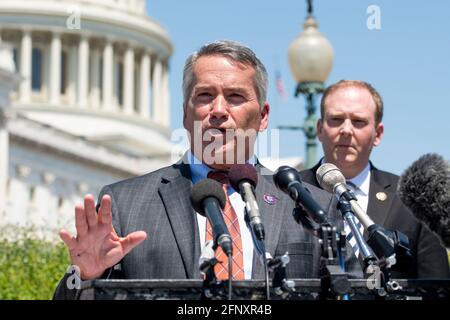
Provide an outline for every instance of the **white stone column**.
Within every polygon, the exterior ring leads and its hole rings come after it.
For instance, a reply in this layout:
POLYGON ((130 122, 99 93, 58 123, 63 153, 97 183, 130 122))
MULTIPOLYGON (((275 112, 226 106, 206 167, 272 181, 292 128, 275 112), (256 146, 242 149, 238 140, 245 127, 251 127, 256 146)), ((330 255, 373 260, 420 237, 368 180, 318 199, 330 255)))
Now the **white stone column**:
POLYGON ((24 225, 27 221, 27 210, 29 203, 29 190, 26 184, 21 180, 17 178, 11 177, 9 186, 10 190, 10 193, 14 198, 11 204, 8 208, 8 212, 6 214, 6 221, 2 221, 2 223, 7 223, 19 225, 24 225))
POLYGON ((150 99, 150 72, 151 72, 150 68, 151 63, 150 56, 147 52, 144 52, 141 58, 140 67, 140 73, 139 80, 140 78, 139 92, 140 96, 139 103, 140 103, 139 108, 139 113, 141 117, 145 118, 149 118, 150 112, 149 97, 150 99))
POLYGON ((31 94, 31 76, 32 68, 31 70, 32 64, 32 42, 31 33, 29 30, 25 30, 22 35, 20 53, 20 74, 23 78, 20 84, 19 91, 19 98, 21 103, 26 103, 30 102, 31 94))
POLYGON ((90 77, 90 104, 93 109, 98 109, 100 106, 100 52, 96 49, 92 49, 90 56, 91 60, 90 77))
POLYGON ((13 116, 10 99, 10 92, 16 87, 19 82, 19 78, 15 69, 13 58, 12 48, 6 46, 0 48, 0 127, 0 225, 6 214, 6 187, 9 174, 8 175, 9 159, 9 144, 8 121, 13 116))
POLYGON ((5 216, 6 200, 6 187, 7 181, 9 174, 8 175, 9 153, 9 137, 6 125, 7 124, 6 120, 6 116, 4 113, 2 108, 0 106, 0 218, 5 216))
POLYGON ((169 73, 167 61, 163 69, 162 80, 162 84, 163 90, 162 88, 163 102, 163 110, 162 123, 166 126, 170 126, 170 104, 169 83, 169 73))
POLYGON ((77 90, 78 106, 81 108, 87 108, 87 100, 89 80, 89 44, 87 36, 82 36, 78 48, 78 83, 77 90))
POLYGON ((77 69, 78 65, 78 48, 76 45, 72 45, 69 50, 67 58, 68 68, 68 76, 67 74, 68 83, 66 91, 66 95, 68 100, 68 104, 71 106, 76 106, 77 86, 77 77, 78 73, 77 69))
POLYGON ((161 95, 162 93, 162 65, 160 59, 156 58, 153 70, 152 81, 152 112, 153 110, 152 119, 156 122, 162 124, 163 118, 162 112, 163 110, 161 95))
POLYGON ((113 57, 113 79, 112 102, 112 110, 117 111, 122 109, 123 107, 123 89, 121 89, 121 80, 123 83, 123 60, 122 62, 120 61, 121 57, 119 52, 115 52, 114 56, 113 57), (120 96, 122 96, 122 99, 120 99, 120 96))
POLYGON ((133 114, 134 110, 134 55, 134 51, 132 48, 128 47, 125 52, 124 59, 123 71, 124 75, 123 84, 123 109, 125 114, 133 114))
POLYGON ((50 104, 59 104, 60 100, 61 84, 61 38, 59 33, 53 33, 50 46, 50 77, 49 100, 50 104))
POLYGON ((109 40, 105 45, 103 52, 103 59, 102 82, 102 102, 104 110, 113 110, 112 100, 113 90, 113 55, 114 55, 112 43, 109 40))

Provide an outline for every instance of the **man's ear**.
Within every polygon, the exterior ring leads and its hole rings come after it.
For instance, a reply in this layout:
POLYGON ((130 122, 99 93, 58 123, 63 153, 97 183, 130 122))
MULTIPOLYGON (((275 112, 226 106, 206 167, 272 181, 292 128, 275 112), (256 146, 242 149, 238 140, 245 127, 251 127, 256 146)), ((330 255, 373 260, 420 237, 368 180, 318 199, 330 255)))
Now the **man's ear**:
POLYGON ((381 142, 382 138, 384 134, 384 126, 382 122, 380 122, 376 127, 375 132, 376 136, 373 144, 374 146, 378 146, 381 142))
POLYGON ((183 104, 183 127, 186 128, 186 104, 183 104))
POLYGON ((261 112, 261 121, 259 129, 259 132, 261 132, 265 130, 268 126, 269 116, 270 110, 270 106, 268 102, 266 101, 263 106, 261 112))
POLYGON ((316 126, 317 136, 320 142, 321 141, 322 141, 323 126, 323 122, 321 118, 319 119, 318 120, 316 126))

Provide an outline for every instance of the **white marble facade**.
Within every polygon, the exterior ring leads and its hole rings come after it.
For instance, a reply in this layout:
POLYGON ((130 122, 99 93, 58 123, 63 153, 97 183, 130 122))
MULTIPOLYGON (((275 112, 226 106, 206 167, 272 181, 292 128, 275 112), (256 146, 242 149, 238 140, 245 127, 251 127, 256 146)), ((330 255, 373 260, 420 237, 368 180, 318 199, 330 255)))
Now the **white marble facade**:
POLYGON ((170 140, 170 103, 168 87, 168 62, 173 49, 166 30, 146 15, 145 0, 1 0, 0 5, 0 67, 1 83, 0 124, 0 224, 31 225, 54 230, 62 226, 72 226, 75 201, 80 201, 85 193, 97 195, 102 185, 154 170, 170 163, 174 148, 170 140), (16 86, 13 82, 12 78, 18 79, 16 86), (2 51, 9 59, 3 58, 2 51))

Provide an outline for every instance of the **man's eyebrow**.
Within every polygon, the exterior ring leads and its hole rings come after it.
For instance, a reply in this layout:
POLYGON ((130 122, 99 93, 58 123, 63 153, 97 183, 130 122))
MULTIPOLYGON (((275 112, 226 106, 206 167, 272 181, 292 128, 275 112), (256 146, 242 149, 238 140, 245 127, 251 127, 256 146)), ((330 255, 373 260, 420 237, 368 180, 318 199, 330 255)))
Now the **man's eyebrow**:
POLYGON ((241 92, 245 93, 249 91, 245 88, 241 87, 228 87, 223 90, 225 91, 234 91, 241 92))
POLYGON ((332 116, 339 116, 344 114, 345 113, 341 111, 329 112, 327 111, 325 115, 332 116))
POLYGON ((198 86, 194 86, 193 91, 209 90, 212 89, 212 86, 206 85, 200 85, 198 86))

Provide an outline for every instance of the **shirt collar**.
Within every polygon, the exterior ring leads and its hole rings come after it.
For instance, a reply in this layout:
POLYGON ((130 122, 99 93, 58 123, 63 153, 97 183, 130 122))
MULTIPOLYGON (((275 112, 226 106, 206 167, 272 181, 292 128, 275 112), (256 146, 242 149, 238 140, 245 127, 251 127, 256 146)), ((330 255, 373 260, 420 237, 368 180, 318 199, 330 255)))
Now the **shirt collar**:
MULTIPOLYGON (((189 164, 191 172, 191 177, 193 184, 194 184, 206 178, 208 173, 214 170, 214 169, 201 162, 199 159, 194 156, 191 150, 189 150, 186 159, 186 163, 189 164)), ((254 165, 256 164, 256 158, 257 157, 253 156, 245 163, 248 163, 254 165)))
POLYGON ((368 195, 369 194, 370 180, 370 164, 368 163, 364 169, 356 176, 353 178, 348 181, 350 181, 356 185, 364 195, 368 195))

